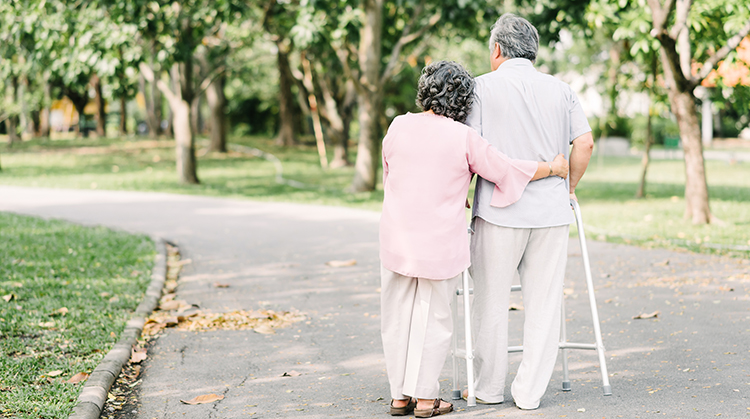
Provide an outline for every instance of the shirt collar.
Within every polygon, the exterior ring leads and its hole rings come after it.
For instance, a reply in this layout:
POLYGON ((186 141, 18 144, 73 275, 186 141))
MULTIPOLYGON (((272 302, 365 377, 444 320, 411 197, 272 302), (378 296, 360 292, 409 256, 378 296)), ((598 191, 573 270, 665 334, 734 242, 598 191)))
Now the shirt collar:
POLYGON ((522 68, 533 68, 533 63, 529 60, 525 58, 513 58, 505 61, 497 68, 499 69, 522 68))

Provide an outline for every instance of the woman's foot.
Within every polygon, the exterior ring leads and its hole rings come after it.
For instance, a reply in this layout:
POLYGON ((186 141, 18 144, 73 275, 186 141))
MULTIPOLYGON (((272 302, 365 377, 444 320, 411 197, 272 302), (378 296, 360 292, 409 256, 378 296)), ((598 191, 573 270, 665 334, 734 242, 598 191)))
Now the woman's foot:
POLYGON ((414 416, 422 418, 427 417, 431 417, 449 413, 453 410, 453 405, 439 398, 437 399, 418 399, 417 404, 414 410, 414 416))
POLYGON ((404 416, 412 413, 417 403, 416 399, 412 398, 400 400, 401 399, 392 399, 390 409, 390 414, 393 416, 404 416))

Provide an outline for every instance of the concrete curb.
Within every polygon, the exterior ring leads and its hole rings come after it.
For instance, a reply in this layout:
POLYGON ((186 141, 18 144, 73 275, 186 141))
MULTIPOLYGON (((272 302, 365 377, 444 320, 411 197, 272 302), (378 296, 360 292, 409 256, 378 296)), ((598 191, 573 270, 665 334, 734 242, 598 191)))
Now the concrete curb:
POLYGON ((151 276, 151 281, 143 299, 122 333, 120 339, 101 361, 88 378, 78 398, 77 403, 69 419, 98 419, 106 401, 109 390, 130 358, 132 349, 141 333, 147 316, 157 307, 166 278, 167 261, 166 248, 166 241, 159 237, 151 236, 157 247, 157 253, 151 276))

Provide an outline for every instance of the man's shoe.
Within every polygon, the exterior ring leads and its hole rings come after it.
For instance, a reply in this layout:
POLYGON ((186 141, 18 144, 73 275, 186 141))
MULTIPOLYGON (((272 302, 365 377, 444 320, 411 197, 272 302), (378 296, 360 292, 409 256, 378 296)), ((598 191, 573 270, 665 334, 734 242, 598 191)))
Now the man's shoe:
MULTIPOLYGON (((477 397, 475 397, 476 401, 476 403, 486 405, 495 405, 503 403, 501 402, 503 401, 495 402, 489 402, 481 399, 477 397)), ((462 398, 465 400, 469 399, 468 398, 468 390, 464 390, 462 393, 462 398)))

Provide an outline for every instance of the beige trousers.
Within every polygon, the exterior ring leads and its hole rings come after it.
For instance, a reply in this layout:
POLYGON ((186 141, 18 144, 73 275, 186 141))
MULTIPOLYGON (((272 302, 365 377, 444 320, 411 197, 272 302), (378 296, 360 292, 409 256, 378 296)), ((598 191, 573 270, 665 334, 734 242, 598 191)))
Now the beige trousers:
POLYGON ((439 395, 439 384, 438 379, 450 349, 452 332, 452 318, 450 306, 459 276, 445 280, 434 280, 402 276, 381 266, 381 334, 392 399, 404 399, 411 397, 426 399, 436 399, 439 395))
POLYGON ((502 402, 508 367, 508 315, 511 283, 517 271, 520 277, 524 307, 523 358, 511 387, 511 393, 517 406, 523 409, 537 409, 550 380, 556 360, 560 335, 561 302, 567 257, 569 226, 527 229, 501 227, 487 222, 480 218, 475 218, 473 235, 471 241, 472 266, 470 272, 474 282, 474 299, 472 305, 473 334, 475 342, 476 397, 489 402, 502 402))

